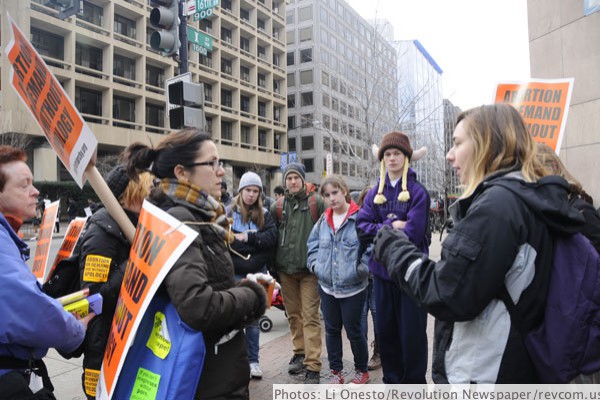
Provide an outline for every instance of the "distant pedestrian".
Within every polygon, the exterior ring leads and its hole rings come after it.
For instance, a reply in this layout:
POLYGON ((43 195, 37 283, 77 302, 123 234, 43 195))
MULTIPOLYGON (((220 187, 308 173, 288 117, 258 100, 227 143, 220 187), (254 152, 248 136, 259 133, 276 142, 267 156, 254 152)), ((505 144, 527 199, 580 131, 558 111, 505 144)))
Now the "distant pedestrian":
POLYGON ((70 222, 77 217, 78 213, 78 205, 76 201, 72 197, 68 197, 67 200, 67 213, 69 221, 70 222))
POLYGON ((274 200, 276 200, 281 197, 284 196, 285 192, 285 190, 283 186, 279 185, 274 188, 274 200))
POLYGON ((455 224, 442 244, 441 260, 437 262, 430 260, 424 251, 407 238, 406 231, 382 228, 375 241, 374 256, 386 269, 393 282, 436 319, 432 368, 433 382, 440 384, 527 384, 539 383, 540 379, 526 350, 523 333, 539 325, 544 317, 546 297, 553 257, 553 234, 569 236, 581 230, 584 219, 579 212, 568 204, 568 183, 558 176, 543 176, 548 173, 535 156, 534 142, 520 113, 511 104, 499 103, 474 108, 459 114, 453 136, 453 145, 446 157, 460 178, 464 194, 449 208, 455 224), (503 297, 504 292, 514 304, 514 313, 522 318, 519 324, 513 324, 503 297))

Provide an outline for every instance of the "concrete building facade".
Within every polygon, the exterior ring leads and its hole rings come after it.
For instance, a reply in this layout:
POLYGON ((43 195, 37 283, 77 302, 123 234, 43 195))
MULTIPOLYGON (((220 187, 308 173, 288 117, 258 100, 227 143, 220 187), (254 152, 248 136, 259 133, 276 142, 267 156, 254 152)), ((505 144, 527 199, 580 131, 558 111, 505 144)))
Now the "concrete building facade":
POLYGON ((392 45, 372 26, 343 0, 288 0, 286 12, 288 134, 288 149, 305 164, 307 171, 307 180, 314 183, 320 183, 327 165, 326 154, 331 152, 333 172, 343 176, 352 190, 358 190, 375 181, 378 175, 378 166, 373 158, 371 149, 372 143, 379 143, 382 136, 396 127, 398 103, 397 96, 396 53, 392 45))
POLYGON ((597 156, 600 152, 600 13, 597 1, 581 0, 566 1, 558 0, 527 0, 528 12, 529 40, 531 74, 531 78, 574 78, 574 85, 565 133, 559 155, 569 170, 582 184, 585 190, 595 198, 595 206, 599 206, 600 192, 600 170, 597 165, 597 156))
MULTIPOLYGON (((71 98, 99 141, 98 157, 117 153, 134 141, 157 144, 170 130, 166 111, 165 80, 178 74, 178 63, 152 50, 148 40, 153 30, 149 21, 151 7, 148 0, 83 0, 83 12, 63 20, 57 19, 58 9, 46 0, 20 0, 0 2, 2 36, 1 47, 5 48, 11 37, 6 17, 7 11, 31 41, 71 98)), ((210 18, 198 21, 188 18, 188 25, 211 36, 214 49, 205 56, 193 50, 188 42, 189 66, 193 82, 204 82, 207 126, 229 171, 227 178, 235 184, 244 171, 251 169, 260 173, 267 185, 280 183, 280 154, 286 147, 285 21, 285 0, 222 0, 210 18)), ((0 93, 1 120, 0 136, 15 135, 28 139, 30 159, 36 180, 69 180, 69 176, 42 135, 41 131, 9 83, 10 66, 6 56, 0 62, 2 85, 0 93)))

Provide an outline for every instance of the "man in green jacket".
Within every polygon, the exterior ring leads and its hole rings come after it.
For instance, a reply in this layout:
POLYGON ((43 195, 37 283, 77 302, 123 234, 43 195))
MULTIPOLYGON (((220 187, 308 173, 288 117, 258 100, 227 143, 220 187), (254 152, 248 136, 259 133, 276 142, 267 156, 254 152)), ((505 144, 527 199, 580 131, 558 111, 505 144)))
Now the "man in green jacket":
POLYGON ((315 215, 320 216, 324 209, 323 200, 317 193, 309 192, 305 183, 305 167, 299 163, 291 163, 286 166, 284 173, 285 191, 284 200, 279 200, 271 205, 271 213, 276 216, 278 228, 278 244, 275 264, 279 277, 291 334, 294 354, 290 361, 288 371, 291 375, 305 372, 304 383, 309 384, 319 383, 321 364, 321 327, 319 314, 320 304, 317 280, 307 269, 307 240, 315 222, 315 215))

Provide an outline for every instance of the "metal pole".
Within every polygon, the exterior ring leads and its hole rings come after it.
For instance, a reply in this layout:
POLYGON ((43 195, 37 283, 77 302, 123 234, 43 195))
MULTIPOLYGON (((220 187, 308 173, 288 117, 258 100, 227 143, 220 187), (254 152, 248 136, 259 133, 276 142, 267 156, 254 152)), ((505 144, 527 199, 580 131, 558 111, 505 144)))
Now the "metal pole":
POLYGON ((180 42, 179 57, 180 55, 179 64, 179 74, 182 74, 188 72, 188 61, 187 28, 187 16, 184 15, 185 0, 179 0, 179 15, 180 23, 179 30, 180 42))

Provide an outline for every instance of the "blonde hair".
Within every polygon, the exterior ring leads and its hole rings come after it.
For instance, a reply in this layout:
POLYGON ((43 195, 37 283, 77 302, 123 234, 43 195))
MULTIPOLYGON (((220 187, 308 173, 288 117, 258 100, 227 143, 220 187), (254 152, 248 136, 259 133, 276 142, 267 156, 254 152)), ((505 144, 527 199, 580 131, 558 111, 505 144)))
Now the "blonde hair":
POLYGON ((143 172, 138 175, 137 180, 130 179, 128 185, 120 196, 118 200, 128 207, 134 204, 142 204, 144 200, 150 193, 153 183, 153 175, 148 172, 143 172))
POLYGON ((465 111, 458 116, 456 125, 464 121, 466 134, 473 140, 473 151, 470 162, 468 179, 462 197, 468 197, 484 179, 496 172, 505 171, 519 170, 526 181, 533 182, 548 174, 536 157, 535 143, 529 133, 521 115, 513 106, 505 103, 498 103, 491 105, 485 105, 465 111))
POLYGON ((551 147, 543 143, 537 143, 537 159, 546 168, 548 173, 551 174, 560 176, 568 182, 570 193, 581 194, 583 190, 581 183, 571 175, 557 154, 553 151, 551 147))
POLYGON ((349 188, 347 184, 341 176, 336 174, 331 174, 333 175, 329 175, 322 180, 320 188, 320 195, 324 197, 325 185, 330 185, 341 190, 345 193, 345 200, 347 203, 351 203, 351 198, 349 188))
POLYGON ((242 219, 242 223, 247 223, 251 221, 260 229, 264 229, 264 214, 262 198, 262 187, 260 190, 258 197, 256 201, 252 206, 248 206, 243 202, 242 195, 244 188, 233 198, 232 203, 231 210, 234 211, 240 212, 242 219))

